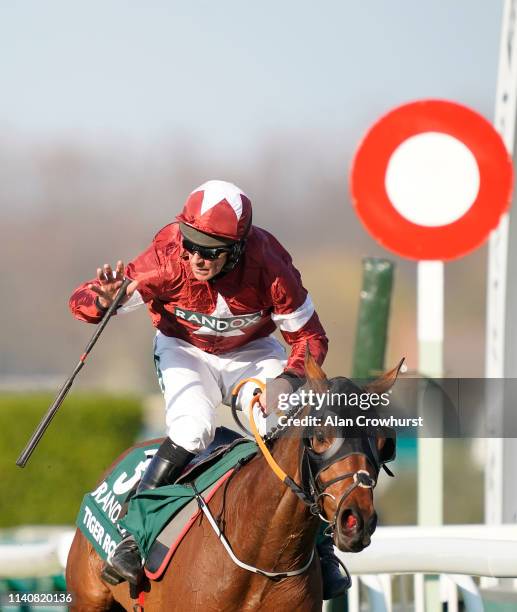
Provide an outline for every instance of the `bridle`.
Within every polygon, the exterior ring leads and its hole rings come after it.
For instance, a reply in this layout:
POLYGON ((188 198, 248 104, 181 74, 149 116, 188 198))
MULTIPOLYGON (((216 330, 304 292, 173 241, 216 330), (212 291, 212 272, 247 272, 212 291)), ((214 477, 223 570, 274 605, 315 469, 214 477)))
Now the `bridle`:
POLYGON ((322 453, 318 453, 310 446, 310 437, 303 437, 303 448, 300 459, 301 487, 306 495, 311 501, 310 508, 311 513, 317 515, 320 519, 329 524, 325 530, 326 535, 333 536, 336 524, 342 505, 356 488, 374 489, 376 485, 380 468, 385 465, 380 461, 375 442, 369 436, 365 440, 355 439, 351 440, 340 437, 336 437, 329 448, 322 453), (375 478, 367 470, 363 469, 348 472, 326 481, 321 480, 320 475, 324 470, 354 454, 358 454, 366 456, 374 471, 375 478), (325 491, 335 483, 352 478, 351 483, 342 494, 338 502, 331 493, 325 491), (336 503, 336 509, 331 521, 325 516, 322 499, 326 496, 331 497, 336 503), (365 449, 354 449, 349 446, 360 446, 354 442, 365 443, 367 440, 369 446, 365 449))
MULTIPOLYGON (((392 442, 390 454, 384 454, 377 451, 376 436, 371 434, 350 438, 336 436, 328 449, 318 454, 310 445, 310 437, 307 429, 304 430, 303 445, 300 461, 301 484, 297 483, 281 469, 272 456, 267 444, 286 430, 287 426, 278 426, 262 439, 254 420, 253 407, 259 400, 259 395, 264 389, 264 384, 257 379, 244 379, 233 389, 232 396, 233 405, 241 387, 247 382, 254 382, 258 387, 250 403, 249 410, 250 425, 256 441, 271 469, 293 492, 301 501, 309 507, 310 512, 328 524, 325 534, 333 536, 338 516, 342 505, 356 488, 373 489, 376 485, 381 467, 392 477, 393 473, 384 465, 395 458, 395 446, 392 442), (367 460, 374 472, 374 477, 366 470, 362 469, 346 473, 325 482, 321 481, 320 474, 330 466, 354 454, 366 456, 367 460), (322 499, 326 496, 336 498, 331 494, 325 491, 330 485, 351 478, 352 482, 339 499, 334 516, 329 520, 325 515, 322 499)), ((298 416, 306 406, 300 405, 285 413, 287 419, 298 416)), ((389 437, 395 440, 395 431, 390 429, 389 437)))

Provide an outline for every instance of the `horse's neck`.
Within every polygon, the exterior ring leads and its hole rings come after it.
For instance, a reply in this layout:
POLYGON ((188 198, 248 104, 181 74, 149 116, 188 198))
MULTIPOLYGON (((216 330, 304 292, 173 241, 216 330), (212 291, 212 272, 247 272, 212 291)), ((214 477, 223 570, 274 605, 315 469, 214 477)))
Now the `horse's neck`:
MULTIPOLYGON (((309 507, 300 500, 291 489, 278 478, 276 478, 276 486, 279 490, 286 510, 292 518, 292 526, 304 532, 301 535, 302 539, 309 541, 312 546, 319 522, 309 510, 309 507)), ((285 473, 289 476, 299 485, 301 485, 300 463, 301 441, 297 436, 282 437, 276 442, 272 453, 275 460, 285 473)), ((268 465, 266 469, 272 470, 268 465)))
MULTIPOLYGON (((264 546, 276 551, 277 555, 275 560, 282 568, 299 566, 301 561, 306 560, 314 545, 316 535, 319 525, 319 519, 310 513, 308 508, 275 474, 264 458, 262 457, 249 465, 249 480, 246 494, 248 507, 253 517, 253 523, 262 527, 260 531, 264 534, 264 546), (263 529, 266 524, 267 530, 263 529)), ((299 484, 300 480, 299 465, 300 439, 295 437, 284 437, 275 442, 272 452, 274 459, 284 472, 299 484)))

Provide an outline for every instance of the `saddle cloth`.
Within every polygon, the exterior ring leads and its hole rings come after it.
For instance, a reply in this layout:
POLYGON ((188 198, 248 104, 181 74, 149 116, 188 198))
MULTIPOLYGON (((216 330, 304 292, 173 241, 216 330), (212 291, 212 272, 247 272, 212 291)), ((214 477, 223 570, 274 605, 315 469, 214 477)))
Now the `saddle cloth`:
POLYGON ((256 444, 225 428, 217 428, 215 440, 205 452, 195 457, 175 484, 164 486, 135 495, 136 488, 141 477, 160 444, 162 440, 153 440, 134 448, 118 462, 94 491, 85 495, 75 523, 104 561, 116 546, 128 532, 134 536, 146 561, 146 573, 151 578, 158 578, 170 559, 179 543, 195 520, 199 512, 192 483, 207 501, 231 474, 237 466, 251 459, 257 452, 256 444))

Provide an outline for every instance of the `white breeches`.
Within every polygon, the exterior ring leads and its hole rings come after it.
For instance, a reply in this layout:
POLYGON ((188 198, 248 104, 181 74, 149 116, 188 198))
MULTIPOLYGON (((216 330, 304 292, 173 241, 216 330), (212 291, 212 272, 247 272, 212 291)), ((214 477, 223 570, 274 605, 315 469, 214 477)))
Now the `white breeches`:
MULTIPOLYGON (((283 371, 286 361, 285 349, 274 337, 261 338, 251 342, 237 350, 218 355, 210 354, 182 340, 166 336, 158 331, 155 340, 155 361, 165 401, 167 433, 173 442, 191 452, 196 453, 205 449, 213 439, 215 432, 216 408, 220 403, 231 404, 231 392, 235 385, 244 378, 253 377, 258 378, 265 384, 267 378, 275 378, 283 371)), ((239 404, 246 414, 256 383, 246 383, 239 392, 239 404)), ((259 408, 255 406, 255 420, 262 435, 266 430, 272 417, 264 418, 259 408)))

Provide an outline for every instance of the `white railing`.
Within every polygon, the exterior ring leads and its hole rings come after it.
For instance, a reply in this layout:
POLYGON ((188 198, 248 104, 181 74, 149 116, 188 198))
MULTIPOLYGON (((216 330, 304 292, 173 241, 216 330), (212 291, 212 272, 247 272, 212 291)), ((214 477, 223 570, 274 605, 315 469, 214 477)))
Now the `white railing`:
POLYGON ((476 612, 484 610, 481 595, 473 577, 517 578, 517 525, 488 526, 484 525, 452 525, 436 527, 379 527, 372 538, 372 544, 359 554, 337 552, 355 579, 349 595, 349 611, 356 612, 360 611, 360 583, 365 585, 368 595, 368 609, 377 612, 390 612, 394 609, 393 598, 393 576, 403 574, 414 574, 414 602, 406 608, 421 612, 425 611, 423 578, 425 574, 439 574, 442 600, 449 603, 448 611, 458 610, 458 590, 461 594, 466 610, 476 612))
MULTIPOLYGON (((359 612, 361 607, 360 584, 365 585, 368 595, 368 610, 375 612, 390 612, 394 611, 393 594, 393 579, 395 575, 414 574, 414 602, 402 601, 402 608, 419 612, 425 611, 423 578, 425 574, 440 574, 442 599, 448 602, 448 612, 456 612, 458 608, 458 594, 460 592, 467 612, 482 612, 483 605, 477 584, 472 577, 517 578, 517 525, 490 526, 480 525, 456 525, 439 527, 379 527, 372 538, 372 544, 359 554, 337 552, 340 558, 344 561, 354 578, 354 584, 349 593, 349 612, 359 612)), ((36 528, 27 528, 26 537, 18 535, 16 544, 0 544, 0 578, 11 577, 35 577, 46 576, 63 571, 74 533, 73 529, 58 528, 49 533, 47 528, 41 528, 41 534, 36 528), (41 541, 35 542, 35 535, 40 537, 41 541)))
POLYGON ((0 578, 33 578, 45 577, 60 573, 65 569, 69 549, 75 532, 72 528, 54 528, 30 526, 12 531, 14 543, 0 543, 0 578))

